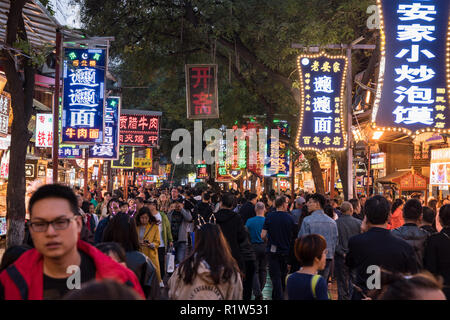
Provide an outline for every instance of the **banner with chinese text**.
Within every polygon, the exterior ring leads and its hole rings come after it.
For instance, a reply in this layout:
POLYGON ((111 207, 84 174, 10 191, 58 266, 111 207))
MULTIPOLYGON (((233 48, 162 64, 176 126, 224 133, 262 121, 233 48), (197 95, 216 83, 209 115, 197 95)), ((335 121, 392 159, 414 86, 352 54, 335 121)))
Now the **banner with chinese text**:
POLYGON ((107 50, 101 49, 90 49, 64 48, 63 89, 63 96, 62 127, 61 138, 63 143, 86 144, 103 143, 104 113, 105 79, 107 64, 107 50))
POLYGON ((159 144, 159 135, 160 129, 161 113, 140 111, 122 110, 120 117, 120 123, 119 144, 122 146, 141 146, 154 147, 159 144))
POLYGON ((104 140, 102 144, 96 144, 89 147, 89 158, 97 159, 112 160, 117 160, 119 155, 118 156, 119 138, 119 131, 118 126, 120 114, 120 104, 121 102, 120 97, 109 97, 106 99, 105 114, 104 140))
POLYGON ((219 118, 218 95, 217 68, 218 70, 217 64, 198 64, 196 65, 186 65, 185 69, 186 75, 187 112, 187 119, 208 119, 219 118))
POLYGON ((118 169, 133 169, 134 167, 134 148, 132 147, 128 147, 120 146, 119 151, 119 159, 112 162, 112 164, 111 168, 118 169))
POLYGON ((207 165, 205 164, 198 164, 200 165, 196 165, 196 178, 199 179, 207 179, 209 176, 207 169, 207 165))
POLYGON ((4 91, 3 91, 0 96, 0 137, 6 137, 8 134, 9 117, 11 108, 11 98, 10 94, 4 91))
POLYGON ((450 67, 448 60, 450 56, 449 37, 449 22, 450 2, 442 0, 433 0, 401 1, 383 0, 378 3, 381 16, 381 59, 377 91, 372 116, 373 127, 379 127, 383 130, 398 130, 410 135, 415 135, 425 131, 447 132, 450 128, 449 93, 447 83, 449 81, 450 67))
POLYGON ((36 116, 36 130, 35 145, 36 147, 51 148, 53 147, 53 114, 47 114, 38 113, 36 116))
POLYGON ((300 114, 300 121, 296 139, 296 145, 299 150, 309 150, 322 151, 333 150, 338 151, 346 148, 346 138, 344 124, 344 104, 343 106, 345 80, 347 68, 347 60, 345 56, 330 56, 323 52, 315 55, 300 55, 298 58, 298 68, 300 76, 301 99, 300 114))
POLYGON ((83 157, 83 152, 81 148, 77 145, 59 145, 58 153, 59 155, 58 157, 62 159, 82 159, 83 157))

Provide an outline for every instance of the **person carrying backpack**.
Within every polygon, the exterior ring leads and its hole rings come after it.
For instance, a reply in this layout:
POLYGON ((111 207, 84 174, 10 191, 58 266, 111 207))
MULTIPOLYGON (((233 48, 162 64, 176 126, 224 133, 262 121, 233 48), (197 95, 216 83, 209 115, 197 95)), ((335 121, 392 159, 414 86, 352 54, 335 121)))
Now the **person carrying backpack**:
POLYGON ((316 234, 310 234, 296 240, 295 245, 295 254, 302 266, 300 270, 289 275, 286 280, 286 289, 288 297, 288 300, 332 300, 328 291, 327 282, 325 278, 318 274, 318 271, 324 269, 326 264, 327 246, 325 238, 323 236, 316 234))

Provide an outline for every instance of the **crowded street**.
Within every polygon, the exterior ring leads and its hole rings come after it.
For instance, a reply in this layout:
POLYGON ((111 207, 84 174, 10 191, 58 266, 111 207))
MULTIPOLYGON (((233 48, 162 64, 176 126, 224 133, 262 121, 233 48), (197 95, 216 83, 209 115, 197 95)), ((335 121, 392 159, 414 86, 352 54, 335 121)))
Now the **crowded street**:
POLYGON ((221 318, 245 315, 272 319, 280 312, 297 309, 292 301, 339 301, 339 305, 387 300, 448 300, 450 293, 450 0, 205 0, 107 1, 77 0, 0 0, 0 301, 19 300, 141 300, 165 312, 168 319, 221 318))

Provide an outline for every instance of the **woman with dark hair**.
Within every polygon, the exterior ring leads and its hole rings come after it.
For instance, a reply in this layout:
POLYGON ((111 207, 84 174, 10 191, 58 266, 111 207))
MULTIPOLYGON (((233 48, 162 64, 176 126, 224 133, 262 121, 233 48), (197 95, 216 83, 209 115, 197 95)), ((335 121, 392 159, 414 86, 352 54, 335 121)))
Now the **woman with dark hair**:
POLYGON ((444 280, 444 288, 443 290, 447 298, 450 299, 450 222, 450 205, 443 205, 439 211, 439 220, 442 227, 441 231, 438 233, 432 234, 427 240, 425 244, 424 259, 424 268, 434 274, 442 276, 444 280))
POLYGON ((119 203, 120 203, 118 199, 114 198, 113 198, 107 202, 107 214, 105 218, 101 219, 99 223, 95 232, 95 243, 97 244, 103 241, 103 234, 109 222, 113 215, 115 215, 120 210, 119 203))
POLYGON ((160 283, 162 279, 161 277, 159 261, 158 254, 158 248, 160 244, 160 235, 158 226, 160 222, 152 215, 150 209, 147 207, 142 207, 139 211, 136 217, 137 230, 139 238, 140 250, 143 253, 151 260, 156 269, 158 280, 160 283))
POLYGON ((393 202, 391 209, 391 217, 387 227, 388 230, 392 230, 402 226, 404 223, 403 214, 403 210, 404 202, 402 199, 398 198, 393 202))
POLYGON ((111 218, 103 234, 103 242, 116 242, 124 248, 126 252, 126 261, 127 267, 135 273, 139 281, 147 299, 159 299, 160 295, 160 288, 156 269, 149 258, 139 251, 140 248, 135 219, 126 214, 122 213, 118 213, 111 218))
POLYGON ((412 276, 405 276, 401 274, 388 272, 384 270, 381 273, 381 290, 375 290, 371 293, 369 293, 370 298, 380 300, 447 300, 442 290, 443 287, 441 279, 438 279, 428 272, 419 273, 412 276))
POLYGON ((201 226, 195 232, 195 244, 193 252, 178 266, 168 283, 169 287, 169 299, 176 300, 242 300, 243 289, 240 272, 236 260, 232 257, 230 248, 219 226, 211 223, 206 223, 201 226))
POLYGON ((330 299, 328 291, 327 280, 318 274, 318 271, 324 269, 326 264, 327 244, 325 239, 323 236, 316 234, 310 234, 296 240, 294 249, 296 257, 302 266, 299 271, 291 274, 287 279, 286 284, 286 288, 289 300, 328 300, 330 299))
POLYGON ((121 245, 115 242, 103 242, 96 245, 96 248, 113 259, 115 261, 125 266, 126 268, 126 255, 125 251, 121 246, 121 245))

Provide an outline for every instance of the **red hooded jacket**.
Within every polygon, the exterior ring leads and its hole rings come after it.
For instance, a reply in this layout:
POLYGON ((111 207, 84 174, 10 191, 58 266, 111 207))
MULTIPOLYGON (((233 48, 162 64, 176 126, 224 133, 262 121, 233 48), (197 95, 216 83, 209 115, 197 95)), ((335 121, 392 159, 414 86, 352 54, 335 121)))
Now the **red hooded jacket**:
MULTIPOLYGON (((43 300, 43 256, 35 249, 30 249, 23 254, 19 259, 0 274, 0 282, 4 288, 4 298, 7 300, 43 300)), ((96 280, 109 279, 113 279, 134 288, 141 297, 145 298, 144 294, 136 276, 132 271, 116 262, 91 245, 79 239, 77 244, 77 248, 89 256, 93 260, 96 270, 96 280)))

